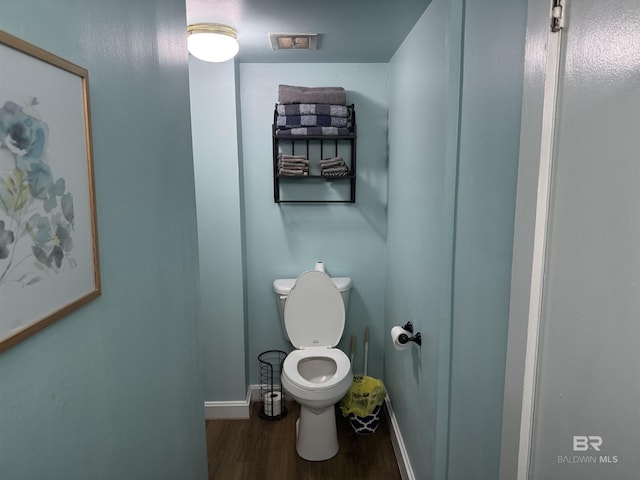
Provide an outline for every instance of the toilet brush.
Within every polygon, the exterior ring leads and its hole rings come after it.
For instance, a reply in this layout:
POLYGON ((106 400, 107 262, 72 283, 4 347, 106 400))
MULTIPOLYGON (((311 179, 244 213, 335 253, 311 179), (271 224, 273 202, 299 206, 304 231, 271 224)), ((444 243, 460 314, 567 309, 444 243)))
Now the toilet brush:
POLYGON ((355 371, 354 362, 356 347, 357 338, 355 335, 351 337, 351 352, 350 350, 351 358, 351 366, 353 374, 353 378, 354 382, 358 382, 362 381, 363 377, 363 373, 356 373, 355 371))
POLYGON ((351 337, 350 352, 350 360, 352 367, 353 365, 354 358, 355 356, 356 342, 356 338, 353 334, 351 337))
POLYGON ((365 330, 365 334, 364 353, 364 367, 363 376, 367 376, 368 359, 369 339, 369 327, 367 326, 365 330))

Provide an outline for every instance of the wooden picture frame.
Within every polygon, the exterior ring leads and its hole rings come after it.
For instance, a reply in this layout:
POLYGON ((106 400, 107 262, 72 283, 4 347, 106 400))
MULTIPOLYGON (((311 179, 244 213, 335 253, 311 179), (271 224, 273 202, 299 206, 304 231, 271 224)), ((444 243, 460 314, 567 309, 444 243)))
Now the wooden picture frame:
POLYGON ((97 297, 101 294, 90 119, 88 71, 5 32, 0 31, 0 161, 0 352, 13 346, 97 297))

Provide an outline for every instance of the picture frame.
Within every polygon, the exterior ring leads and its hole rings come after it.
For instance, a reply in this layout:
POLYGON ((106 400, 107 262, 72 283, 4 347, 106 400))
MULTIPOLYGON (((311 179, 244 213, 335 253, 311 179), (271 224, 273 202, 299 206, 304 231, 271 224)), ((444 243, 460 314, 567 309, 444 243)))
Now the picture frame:
POLYGON ((101 295, 89 94, 89 79, 87 70, 12 35, 0 30, 0 161, 0 353, 8 349, 101 295))

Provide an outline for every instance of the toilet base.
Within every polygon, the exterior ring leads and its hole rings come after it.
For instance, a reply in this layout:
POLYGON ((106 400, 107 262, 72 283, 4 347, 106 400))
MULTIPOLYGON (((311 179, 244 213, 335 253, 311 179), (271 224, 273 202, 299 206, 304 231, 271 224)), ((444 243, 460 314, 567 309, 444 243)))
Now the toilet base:
POLYGON ((320 411, 300 405, 300 417, 296 423, 296 451, 301 458, 311 461, 320 461, 327 460, 335 456, 339 452, 339 447, 335 417, 335 409, 333 405, 320 411))

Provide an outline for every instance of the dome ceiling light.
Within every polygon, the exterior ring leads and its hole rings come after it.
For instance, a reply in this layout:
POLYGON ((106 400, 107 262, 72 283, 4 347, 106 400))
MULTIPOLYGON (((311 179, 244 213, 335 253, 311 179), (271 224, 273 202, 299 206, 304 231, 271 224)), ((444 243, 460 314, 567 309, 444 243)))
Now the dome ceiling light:
POLYGON ((224 62, 234 57, 239 52, 239 45, 237 39, 237 33, 236 29, 225 25, 212 23, 200 23, 189 25, 187 29, 188 35, 187 43, 188 51, 195 57, 203 61, 210 62, 224 62))

